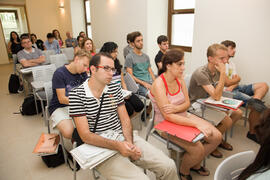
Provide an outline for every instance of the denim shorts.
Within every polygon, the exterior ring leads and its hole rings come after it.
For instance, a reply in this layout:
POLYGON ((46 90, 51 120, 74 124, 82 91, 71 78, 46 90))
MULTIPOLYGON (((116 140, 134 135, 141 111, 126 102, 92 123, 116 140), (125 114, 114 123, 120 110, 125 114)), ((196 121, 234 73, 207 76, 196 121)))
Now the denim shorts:
POLYGON ((239 85, 232 91, 234 95, 233 98, 238 99, 244 101, 245 104, 249 99, 251 99, 254 94, 254 89, 253 84, 248 84, 250 85, 239 85))

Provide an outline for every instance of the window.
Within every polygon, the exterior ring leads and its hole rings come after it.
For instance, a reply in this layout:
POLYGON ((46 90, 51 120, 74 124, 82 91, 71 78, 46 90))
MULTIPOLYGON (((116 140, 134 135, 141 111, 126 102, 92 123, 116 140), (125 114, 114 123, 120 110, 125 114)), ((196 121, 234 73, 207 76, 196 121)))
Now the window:
POLYGON ((87 37, 91 38, 92 40, 92 36, 91 21, 91 16, 90 11, 91 13, 90 8, 90 0, 84 0, 85 14, 85 20, 87 37))
POLYGON ((192 48, 193 33, 194 17, 195 0, 169 0, 168 9, 168 35, 170 46, 171 47, 179 47, 183 49, 184 51, 191 52, 192 48))

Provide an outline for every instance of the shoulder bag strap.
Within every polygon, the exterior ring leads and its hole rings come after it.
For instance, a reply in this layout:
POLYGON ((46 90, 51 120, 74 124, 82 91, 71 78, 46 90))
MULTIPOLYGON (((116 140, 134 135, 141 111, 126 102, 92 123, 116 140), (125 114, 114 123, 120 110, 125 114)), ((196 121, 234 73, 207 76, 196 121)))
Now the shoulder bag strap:
POLYGON ((104 94, 103 92, 101 99, 99 108, 96 119, 93 131, 94 134, 96 131, 96 129, 99 117, 102 105, 105 92, 104 94))

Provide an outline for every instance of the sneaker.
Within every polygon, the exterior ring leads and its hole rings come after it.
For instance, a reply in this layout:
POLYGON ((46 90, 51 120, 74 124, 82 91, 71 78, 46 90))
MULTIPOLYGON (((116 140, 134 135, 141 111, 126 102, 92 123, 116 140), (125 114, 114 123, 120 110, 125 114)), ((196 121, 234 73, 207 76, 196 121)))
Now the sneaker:
POLYGON ((24 89, 24 88, 21 84, 18 90, 18 93, 22 93, 24 89))
POLYGON ((266 108, 266 107, 263 101, 262 101, 258 99, 250 98, 252 99, 248 100, 248 105, 253 107, 257 112, 263 112, 266 108))
POLYGON ((253 141, 259 144, 258 140, 257 139, 256 134, 251 134, 249 131, 247 134, 247 138, 248 138, 253 141))

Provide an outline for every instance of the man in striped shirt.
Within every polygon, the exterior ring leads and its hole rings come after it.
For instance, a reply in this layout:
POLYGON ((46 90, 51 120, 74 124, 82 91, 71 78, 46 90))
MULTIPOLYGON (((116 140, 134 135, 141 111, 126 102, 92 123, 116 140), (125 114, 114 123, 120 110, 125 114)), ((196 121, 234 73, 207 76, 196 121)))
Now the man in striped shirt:
POLYGON ((104 162, 96 167, 102 175, 108 180, 113 179, 121 180, 122 179, 135 179, 146 180, 150 178, 140 170, 137 166, 145 169, 149 169, 155 172, 157 179, 163 180, 167 179, 174 180, 178 180, 177 172, 174 162, 170 159, 162 152, 151 145, 137 135, 133 136, 131 123, 127 112, 125 108, 121 89, 119 85, 110 82, 115 71, 113 58, 109 54, 103 53, 98 53, 90 60, 90 67, 91 77, 80 86, 72 90, 69 94, 70 115, 74 118, 78 133, 83 142, 85 143, 118 151, 119 153, 104 162), (119 141, 107 139, 99 135, 99 134, 108 130, 114 130, 122 133, 125 141, 119 141), (99 117, 95 133, 92 132, 94 126, 102 95, 104 95, 99 117))

